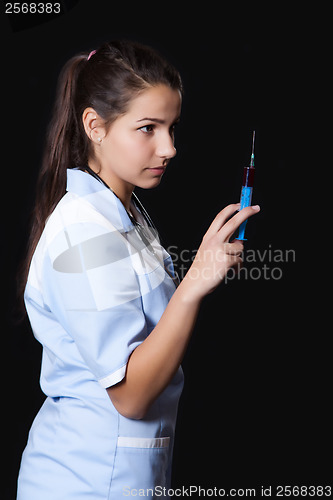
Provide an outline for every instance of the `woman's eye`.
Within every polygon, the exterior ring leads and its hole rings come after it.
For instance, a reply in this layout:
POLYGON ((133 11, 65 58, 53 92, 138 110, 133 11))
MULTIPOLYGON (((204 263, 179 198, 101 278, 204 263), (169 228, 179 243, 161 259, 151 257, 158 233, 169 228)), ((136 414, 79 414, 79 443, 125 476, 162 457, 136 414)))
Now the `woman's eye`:
POLYGON ((145 126, 140 128, 139 130, 140 130, 145 133, 149 133, 153 132, 154 128, 154 125, 147 125, 145 126))

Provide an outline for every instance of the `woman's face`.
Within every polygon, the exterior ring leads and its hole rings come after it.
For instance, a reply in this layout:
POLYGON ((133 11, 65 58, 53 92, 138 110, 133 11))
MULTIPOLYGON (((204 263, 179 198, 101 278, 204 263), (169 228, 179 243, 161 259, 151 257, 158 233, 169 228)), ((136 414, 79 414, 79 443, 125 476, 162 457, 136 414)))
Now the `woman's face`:
POLYGON ((179 119, 181 107, 181 96, 178 90, 174 90, 164 84, 160 84, 144 91, 132 101, 127 112, 116 119, 112 124, 105 136, 101 133, 102 141, 95 148, 95 158, 98 162, 99 174, 108 185, 121 197, 124 189, 126 193, 131 192, 136 185, 142 188, 153 188, 159 184, 170 159, 174 157, 176 153, 174 146, 174 126, 179 119))

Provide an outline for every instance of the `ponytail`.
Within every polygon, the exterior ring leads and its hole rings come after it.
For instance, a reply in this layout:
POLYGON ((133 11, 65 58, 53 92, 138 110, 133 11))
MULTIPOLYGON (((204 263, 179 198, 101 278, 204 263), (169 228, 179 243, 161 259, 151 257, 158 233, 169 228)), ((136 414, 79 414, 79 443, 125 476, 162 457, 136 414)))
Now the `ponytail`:
POLYGON ((28 245, 28 250, 19 279, 19 294, 22 298, 31 260, 47 219, 66 191, 67 169, 73 166, 73 150, 71 146, 75 141, 75 133, 78 129, 76 113, 74 109, 75 93, 79 73, 81 67, 87 59, 87 55, 79 55, 70 59, 64 67, 59 78, 56 99, 52 118, 48 129, 42 163, 37 183, 36 200, 32 216, 32 222, 28 245))
POLYGON ((69 60, 62 70, 59 79, 57 95, 52 119, 49 127, 41 170, 39 175, 35 211, 35 218, 36 224, 39 228, 41 233, 44 223, 66 191, 66 172, 67 168, 73 167, 73 147, 76 141, 76 137, 78 128, 77 118, 74 106, 77 82, 80 69, 87 59, 87 55, 78 55, 69 60))

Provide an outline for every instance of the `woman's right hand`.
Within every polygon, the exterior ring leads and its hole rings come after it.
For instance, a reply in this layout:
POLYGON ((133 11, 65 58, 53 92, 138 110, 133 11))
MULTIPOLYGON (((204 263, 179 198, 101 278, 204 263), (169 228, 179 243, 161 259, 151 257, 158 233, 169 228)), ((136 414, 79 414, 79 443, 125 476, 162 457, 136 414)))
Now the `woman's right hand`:
POLYGON ((244 208, 233 216, 235 211, 239 209, 240 204, 231 204, 224 208, 215 218, 204 236, 195 258, 181 285, 183 289, 186 289, 186 296, 192 300, 200 300, 205 296, 215 290, 225 277, 229 269, 242 263, 241 255, 243 251, 243 243, 236 239, 231 242, 228 241, 232 235, 243 222, 250 217, 260 211, 259 205, 244 208))
POLYGON ((228 206, 217 215, 204 237, 190 269, 177 289, 176 289, 158 323, 148 336, 133 351, 127 363, 126 374, 123 380, 107 389, 110 397, 117 410, 126 418, 137 419, 144 418, 153 401, 157 398, 170 382, 175 374, 182 360, 192 333, 200 306, 201 299, 216 288, 225 276, 229 268, 240 263, 243 244, 237 240, 229 243, 229 239, 243 221, 259 211, 259 207, 248 207, 231 217, 239 207, 238 203, 228 206))

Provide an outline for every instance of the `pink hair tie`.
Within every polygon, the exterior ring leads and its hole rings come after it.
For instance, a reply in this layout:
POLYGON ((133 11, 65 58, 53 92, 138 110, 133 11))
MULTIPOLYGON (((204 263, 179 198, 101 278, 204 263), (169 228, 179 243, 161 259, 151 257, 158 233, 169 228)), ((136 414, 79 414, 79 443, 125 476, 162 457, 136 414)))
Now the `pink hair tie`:
POLYGON ((92 50, 88 56, 87 60, 89 60, 97 51, 98 50, 93 50, 93 52, 92 50))

